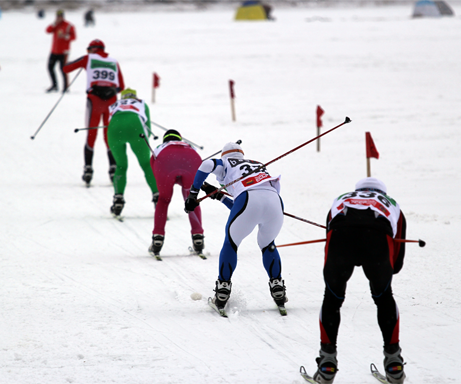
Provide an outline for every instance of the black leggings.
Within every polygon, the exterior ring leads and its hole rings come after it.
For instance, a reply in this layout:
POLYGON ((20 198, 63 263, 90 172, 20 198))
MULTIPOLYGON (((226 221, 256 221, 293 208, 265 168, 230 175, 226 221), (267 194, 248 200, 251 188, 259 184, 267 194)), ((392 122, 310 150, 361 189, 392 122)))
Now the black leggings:
POLYGON ((57 81, 54 68, 58 60, 60 64, 60 68, 63 76, 63 90, 67 90, 68 83, 67 74, 63 72, 63 68, 67 61, 67 55, 65 54, 55 54, 51 53, 49 58, 48 65, 48 69, 52 82, 52 86, 57 87, 57 81))
POLYGON ((389 255, 388 236, 384 231, 362 227, 353 227, 344 226, 329 232, 326 248, 326 259, 324 268, 325 294, 321 312, 321 342, 325 344, 331 344, 336 347, 337 337, 340 321, 340 309, 345 299, 347 282, 352 275, 355 266, 361 266, 370 284, 371 293, 378 310, 378 323, 381 330, 385 346, 398 342, 398 310, 392 292, 391 284, 393 273, 389 255))

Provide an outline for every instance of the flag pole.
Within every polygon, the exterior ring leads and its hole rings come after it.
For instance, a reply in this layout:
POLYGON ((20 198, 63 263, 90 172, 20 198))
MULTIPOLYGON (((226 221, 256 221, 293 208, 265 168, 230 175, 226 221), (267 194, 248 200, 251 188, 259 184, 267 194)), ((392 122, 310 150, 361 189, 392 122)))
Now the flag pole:
MULTIPOLYGON (((321 118, 324 113, 324 111, 318 104, 316 111, 317 132, 317 136, 321 135, 320 134, 320 129, 322 126, 322 122, 321 118)), ((317 140, 317 152, 320 152, 320 140, 321 139, 317 140)))
POLYGON ((235 100, 234 88, 233 88, 235 83, 233 80, 229 80, 230 95, 231 107, 232 121, 236 121, 235 106, 235 105, 234 98, 235 100))

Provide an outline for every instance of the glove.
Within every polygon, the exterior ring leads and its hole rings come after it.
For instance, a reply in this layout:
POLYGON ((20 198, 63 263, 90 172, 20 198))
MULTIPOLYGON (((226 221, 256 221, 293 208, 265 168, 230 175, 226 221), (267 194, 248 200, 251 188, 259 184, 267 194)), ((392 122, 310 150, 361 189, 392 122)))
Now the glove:
MULTIPOLYGON (((201 190, 202 190, 208 195, 213 192, 219 189, 215 187, 214 186, 205 182, 204 183, 201 188, 201 190)), ((224 196, 224 194, 220 192, 216 193, 215 193, 209 197, 214 200, 218 200, 221 201, 224 196)))
POLYGON ((193 211, 199 206, 199 201, 198 203, 197 198, 199 191, 200 190, 198 190, 192 186, 189 194, 185 202, 185 209, 184 209, 186 213, 189 213, 193 211))

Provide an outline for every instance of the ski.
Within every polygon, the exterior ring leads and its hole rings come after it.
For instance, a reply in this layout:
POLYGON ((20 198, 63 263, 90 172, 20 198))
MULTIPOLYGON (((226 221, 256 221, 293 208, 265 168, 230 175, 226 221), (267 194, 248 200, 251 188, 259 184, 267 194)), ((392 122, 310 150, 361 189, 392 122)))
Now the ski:
POLYGON ((371 363, 370 368, 370 370, 373 376, 374 377, 380 382, 384 384, 389 384, 389 383, 384 375, 381 373, 379 371, 374 363, 371 363))
POLYGON ((281 316, 285 316, 287 315, 287 311, 285 307, 286 306, 278 306, 278 310, 279 310, 281 316))
POLYGON ((201 259, 206 260, 207 258, 207 256, 201 252, 197 252, 191 247, 189 247, 189 252, 193 255, 199 256, 201 259))
POLYGON ((212 301, 212 299, 210 296, 208 299, 208 303, 210 307, 214 309, 219 315, 226 318, 228 317, 226 313, 224 308, 221 309, 216 306, 212 301))
POLYGON ((163 260, 159 254, 155 254, 154 252, 149 251, 149 254, 153 257, 158 261, 163 261, 163 260))
POLYGON ((313 379, 314 378, 309 375, 308 375, 303 365, 302 367, 301 365, 300 369, 300 373, 303 378, 307 381, 312 384, 319 384, 318 382, 313 379))
POLYGON ((124 220, 124 218, 122 216, 118 215, 112 214, 113 218, 114 218, 120 222, 123 222, 124 220))

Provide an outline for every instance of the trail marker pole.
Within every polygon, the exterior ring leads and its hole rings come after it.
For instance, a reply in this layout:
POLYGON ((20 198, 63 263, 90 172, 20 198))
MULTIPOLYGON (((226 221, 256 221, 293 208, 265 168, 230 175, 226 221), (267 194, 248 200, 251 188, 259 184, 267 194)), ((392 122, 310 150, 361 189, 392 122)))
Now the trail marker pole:
POLYGON ((371 177, 371 173, 370 158, 374 158, 379 159, 379 154, 372 138, 370 132, 366 132, 366 148, 367 168, 367 177, 371 177))
POLYGON ((231 103, 231 107, 232 121, 236 121, 235 106, 234 98, 235 100, 234 86, 235 82, 233 80, 229 80, 230 98, 231 103))
POLYGON ((155 103, 155 97, 156 87, 157 89, 160 85, 160 77, 154 71, 153 75, 153 79, 152 94, 152 103, 155 103))
MULTIPOLYGON (((320 134, 320 129, 322 126, 322 122, 321 118, 324 113, 324 111, 318 104, 316 111, 317 132, 317 136, 321 135, 320 134)), ((317 152, 320 152, 320 140, 321 139, 317 140, 317 152)))

